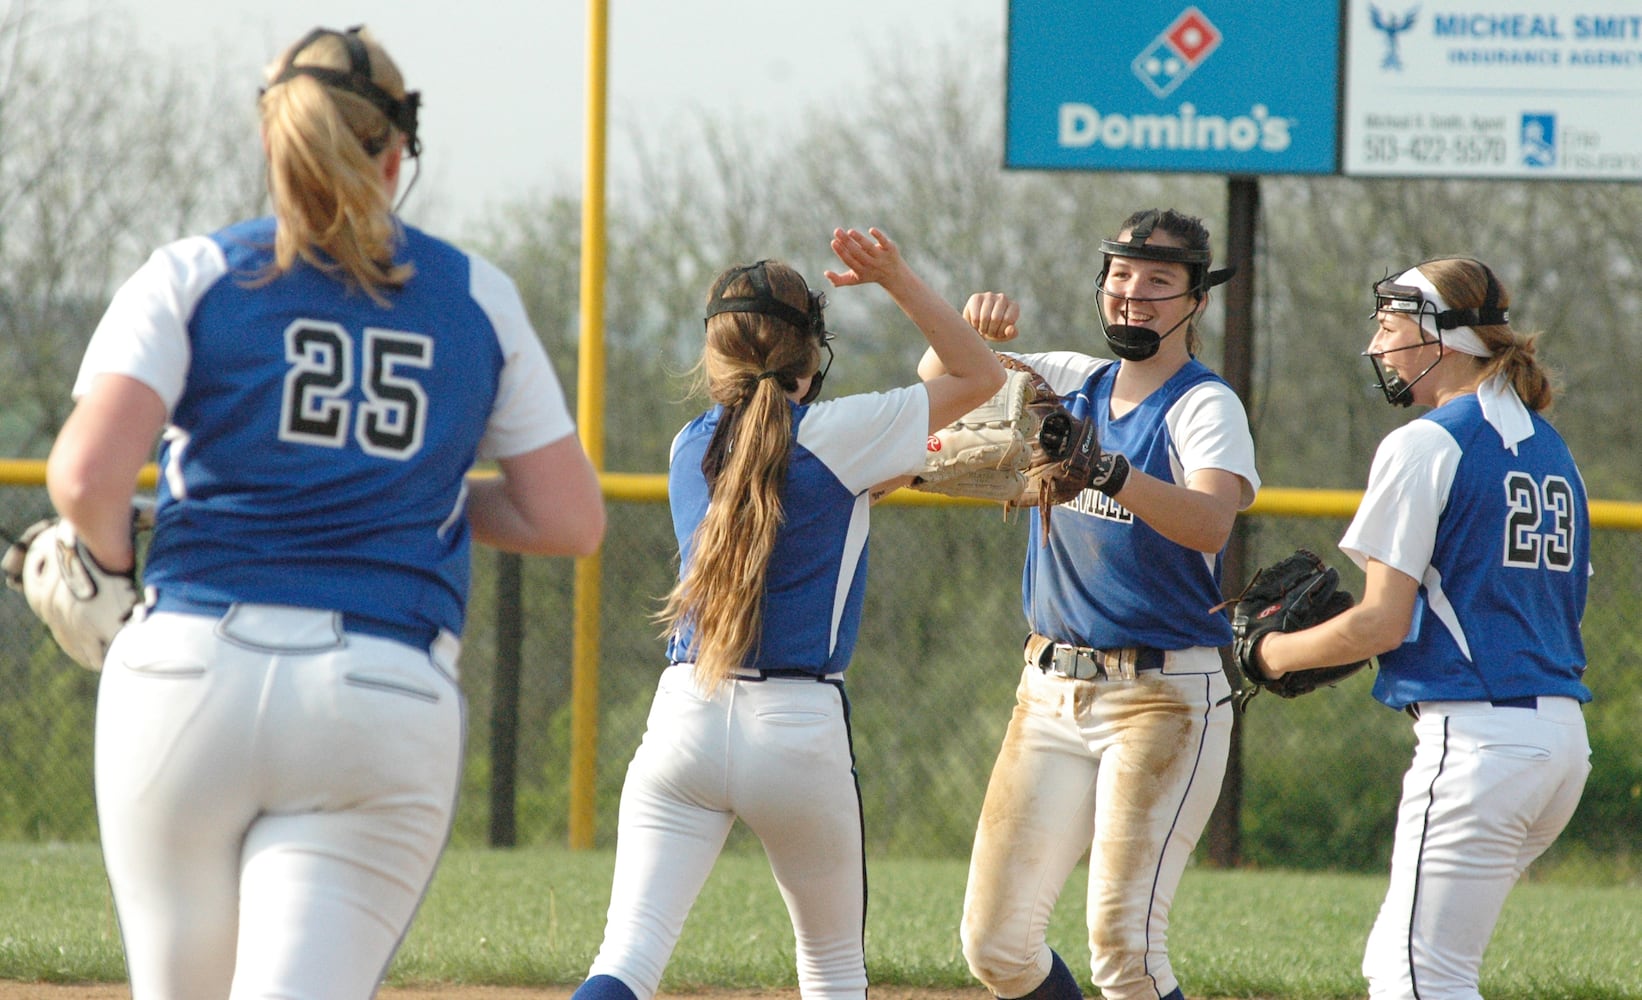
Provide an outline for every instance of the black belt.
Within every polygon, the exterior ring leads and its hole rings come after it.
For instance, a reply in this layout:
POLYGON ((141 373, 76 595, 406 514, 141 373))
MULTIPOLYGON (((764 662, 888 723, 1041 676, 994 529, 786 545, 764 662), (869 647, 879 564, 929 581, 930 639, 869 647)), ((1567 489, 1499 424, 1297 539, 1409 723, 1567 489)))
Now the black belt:
MULTIPOLYGON (((1539 696, 1523 696, 1519 697, 1496 699, 1488 699, 1487 703, 1494 707, 1538 710, 1539 696)), ((1406 712, 1415 719, 1420 718, 1419 703, 1410 703, 1406 708, 1406 712)))
MULTIPOLYGON (((342 631, 362 634, 392 640, 422 650, 429 650, 440 636, 440 630, 431 626, 415 626, 389 622, 331 609, 314 608, 308 609, 339 615, 342 631)), ((152 611, 201 615, 218 618, 227 614, 233 604, 195 600, 161 592, 150 606, 152 611)))
POLYGON ((1041 670, 1074 679, 1087 680, 1131 680, 1140 672, 1162 670, 1166 651, 1157 648, 1140 646, 1105 648, 1092 648, 1057 642, 1034 632, 1027 639, 1025 649, 1027 662, 1041 670))
MULTIPOLYGON (((782 679, 805 680, 826 683, 840 681, 843 675, 843 671, 829 672, 818 672, 812 669, 802 668, 739 668, 731 674, 732 679, 757 682, 774 679, 782 679)), ((689 661, 670 661, 670 666, 695 666, 689 661)))

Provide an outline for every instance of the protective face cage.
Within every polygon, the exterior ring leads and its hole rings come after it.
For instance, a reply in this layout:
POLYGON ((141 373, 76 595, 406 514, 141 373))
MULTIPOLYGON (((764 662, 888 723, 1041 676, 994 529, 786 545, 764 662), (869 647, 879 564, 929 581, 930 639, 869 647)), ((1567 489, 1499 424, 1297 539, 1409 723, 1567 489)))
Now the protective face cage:
MULTIPOLYGON (((1153 209, 1143 214, 1133 227, 1128 241, 1104 239, 1099 244, 1105 258, 1097 279, 1097 295, 1130 302, 1163 302, 1190 295, 1200 301, 1209 289, 1230 280, 1235 274, 1235 266, 1208 270, 1210 250, 1147 244, 1162 215, 1153 209), (1174 295, 1147 297, 1113 295, 1104 288, 1113 257, 1184 264, 1188 268, 1189 288, 1174 295)), ((1192 317, 1190 313, 1161 334, 1144 327, 1107 322, 1103 304, 1097 314, 1104 335, 1113 353, 1123 360, 1143 361, 1155 355, 1164 339, 1189 322, 1192 317)))
MULTIPOLYGON (((340 32, 325 28, 315 28, 292 48, 289 60, 269 86, 278 85, 298 75, 309 76, 328 86, 349 92, 370 102, 406 137, 406 155, 414 159, 419 156, 421 145, 417 134, 420 99, 420 91, 409 91, 403 99, 395 98, 372 80, 369 52, 359 34, 364 26, 356 25, 340 32), (350 68, 345 72, 325 67, 294 64, 297 56, 316 41, 329 35, 341 39, 349 56, 350 68)), ((381 141, 362 142, 368 155, 375 157, 384 147, 381 141)))
MULTIPOLYGON (((826 356, 799 403, 808 404, 818 397, 834 356, 830 343, 834 335, 826 330, 824 320, 825 294, 811 290, 807 292, 807 310, 801 310, 777 298, 771 290, 767 272, 769 260, 765 259, 750 265, 737 266, 726 272, 711 290, 703 323, 722 313, 752 313, 770 316, 788 324, 807 336, 815 338, 826 356), (744 274, 753 287, 753 296, 724 297, 724 289, 744 274)), ((797 382, 783 377, 777 380, 784 390, 790 392, 796 390, 797 382)))
POLYGON ((1413 386, 1430 372, 1441 359, 1444 331, 1476 326, 1503 325, 1509 323, 1509 310, 1500 306, 1500 288, 1493 273, 1483 262, 1472 260, 1484 273, 1486 286, 1483 306, 1462 309, 1441 308, 1420 287, 1395 283, 1390 272, 1373 286, 1374 318, 1382 312, 1409 315, 1420 329, 1420 342, 1377 352, 1365 349, 1361 355, 1369 359, 1376 376, 1375 387, 1381 389, 1390 405, 1411 406, 1413 386), (1405 380, 1381 361, 1385 355, 1401 351, 1421 348, 1432 344, 1439 345, 1438 357, 1411 380, 1405 380))

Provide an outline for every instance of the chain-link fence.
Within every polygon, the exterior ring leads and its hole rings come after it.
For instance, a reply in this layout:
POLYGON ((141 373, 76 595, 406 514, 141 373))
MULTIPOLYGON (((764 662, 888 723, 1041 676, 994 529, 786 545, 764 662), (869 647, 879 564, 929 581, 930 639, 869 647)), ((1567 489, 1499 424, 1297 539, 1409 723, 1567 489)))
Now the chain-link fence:
MULTIPOLYGON (((961 857, 967 853, 991 764, 1012 707, 1024 629, 1017 586, 1027 531, 1023 517, 1008 525, 990 508, 886 505, 875 510, 865 625, 848 683, 869 846, 878 855, 961 857)), ((1240 793, 1241 857, 1252 865, 1383 870, 1388 854, 1399 781, 1414 743, 1408 719, 1373 702, 1368 674, 1298 702, 1257 697, 1241 720, 1244 758, 1240 793)), ((0 601, 0 840, 84 840, 96 837, 90 762, 96 676, 70 665, 16 594, 0 601)), ((1595 765, 1579 813, 1551 857, 1566 863, 1588 858, 1629 871, 1642 843, 1642 757, 1629 724, 1642 714, 1642 681, 1634 667, 1642 648, 1637 626, 1642 581, 1642 535, 1606 529, 1593 540, 1594 576, 1585 630, 1595 702, 1587 710, 1595 765)), ((626 765, 641 735, 664 652, 650 617, 674 577, 674 544, 665 506, 653 503, 616 503, 602 555, 596 843, 613 844, 617 801, 626 765)), ((516 826, 518 843, 563 843, 567 835, 572 567, 568 560, 525 559, 522 564, 523 657, 518 714, 516 826)), ((479 549, 463 666, 470 716, 467 777, 456 842, 483 845, 489 833, 492 716, 499 628, 497 591, 506 560, 479 549)), ((1333 546, 1344 526, 1340 520, 1250 516, 1249 565, 1262 565, 1300 545, 1325 554, 1358 593, 1362 577, 1333 546)), ((42 489, 0 489, 0 525, 13 533, 49 511, 42 489)))

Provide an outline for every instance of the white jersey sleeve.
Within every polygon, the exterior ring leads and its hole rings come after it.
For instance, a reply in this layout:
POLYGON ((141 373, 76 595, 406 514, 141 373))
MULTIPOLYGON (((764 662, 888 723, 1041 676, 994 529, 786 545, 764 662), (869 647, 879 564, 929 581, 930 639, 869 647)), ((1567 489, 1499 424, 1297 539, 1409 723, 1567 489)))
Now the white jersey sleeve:
POLYGON ((1226 383, 1216 380, 1202 383, 1190 389, 1171 407, 1167 416, 1170 438, 1175 445, 1179 479, 1182 484, 1195 472, 1207 469, 1223 470, 1239 476, 1244 483, 1238 507, 1241 511, 1253 503, 1261 483, 1256 469, 1253 442, 1244 408, 1233 390, 1226 383))
POLYGON ((921 383, 888 391, 858 394, 812 404, 799 425, 797 443, 819 457, 846 488, 857 495, 886 480, 915 472, 922 468, 928 436, 929 404, 927 391, 921 383))
POLYGON ((504 359, 497 396, 488 426, 479 446, 479 457, 487 459, 511 457, 529 452, 574 433, 575 427, 558 378, 528 318, 513 280, 483 258, 471 256, 471 294, 494 325, 504 359))
POLYGON ((1115 362, 1109 359, 1099 358, 1073 351, 1053 351, 1049 352, 1010 355, 1024 362, 1044 377, 1054 391, 1061 395, 1069 394, 1082 386, 1090 376, 1115 362))
POLYGON ((1432 560, 1440 515, 1446 504, 1462 452, 1458 444, 1442 426, 1430 420, 1416 420, 1389 433, 1376 451, 1364 497, 1339 546, 1360 568, 1372 558, 1416 580, 1423 580, 1432 560))
POLYGON ((227 263, 218 244, 207 236, 185 238, 160 248, 118 289, 91 338, 72 391, 76 400, 85 394, 98 374, 126 375, 152 388, 163 399, 168 413, 174 409, 183 392, 192 356, 187 326, 201 298, 227 273, 227 263))

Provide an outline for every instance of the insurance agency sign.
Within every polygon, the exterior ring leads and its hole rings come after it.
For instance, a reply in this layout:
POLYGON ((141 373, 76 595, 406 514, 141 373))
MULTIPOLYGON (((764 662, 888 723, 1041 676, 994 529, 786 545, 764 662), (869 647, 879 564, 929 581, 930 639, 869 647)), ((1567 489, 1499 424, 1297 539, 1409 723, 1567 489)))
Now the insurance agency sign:
POLYGON ((1628 0, 1348 0, 1343 172, 1354 175, 1488 177, 1540 179, 1642 179, 1642 2, 1628 0))
POLYGON ((1198 0, 1194 3, 1135 3, 1130 0, 1012 0, 1010 7, 1005 160, 1008 167, 1247 173, 1333 173, 1336 169, 1339 0, 1290 0, 1281 4, 1235 0, 1198 0))

